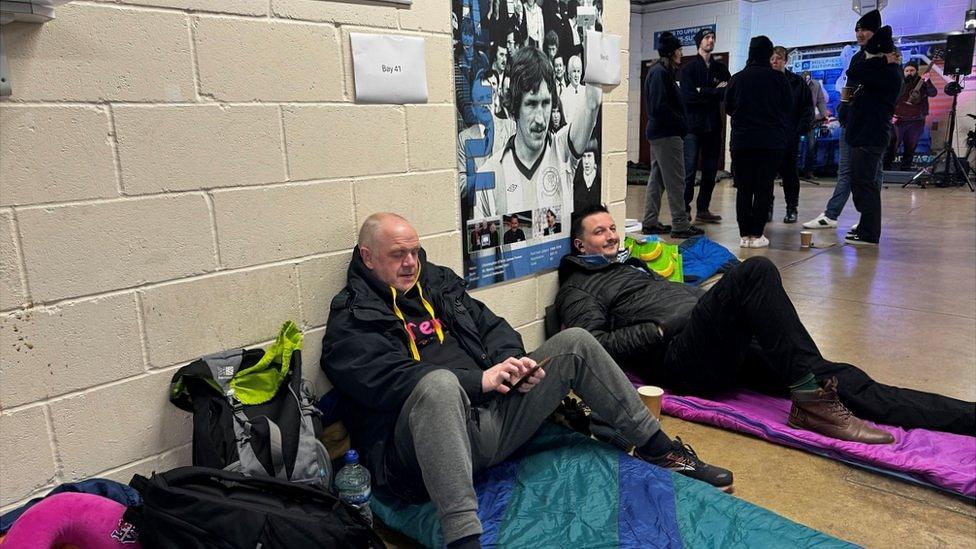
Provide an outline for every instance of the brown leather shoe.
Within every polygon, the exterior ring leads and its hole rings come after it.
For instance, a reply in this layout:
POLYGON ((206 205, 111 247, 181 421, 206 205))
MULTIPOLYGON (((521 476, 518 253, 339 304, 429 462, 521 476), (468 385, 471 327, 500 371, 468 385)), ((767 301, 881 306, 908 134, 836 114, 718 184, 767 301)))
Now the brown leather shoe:
POLYGON ((840 401, 836 393, 837 379, 832 377, 819 389, 812 391, 793 391, 792 396, 792 404, 788 425, 793 428, 808 430, 831 438, 868 444, 886 444, 895 442, 894 436, 886 431, 872 427, 852 414, 840 401))
POLYGON ((697 212, 696 221, 710 223, 716 223, 721 222, 722 218, 719 214, 714 214, 707 210, 697 212))

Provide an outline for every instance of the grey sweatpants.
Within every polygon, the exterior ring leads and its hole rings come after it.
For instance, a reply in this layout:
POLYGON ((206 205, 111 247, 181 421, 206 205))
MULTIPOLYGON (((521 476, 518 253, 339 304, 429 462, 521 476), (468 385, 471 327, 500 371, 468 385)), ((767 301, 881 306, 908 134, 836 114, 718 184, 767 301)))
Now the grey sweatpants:
POLYGON ((661 206, 662 194, 666 189, 672 220, 672 231, 683 231, 690 227, 690 217, 686 210, 684 201, 685 181, 684 148, 682 138, 676 136, 649 140, 650 152, 653 159, 645 197, 645 210, 642 222, 644 227, 650 227, 657 224, 661 206))
POLYGON ((610 356, 590 333, 580 328, 570 328, 549 339, 530 355, 536 361, 551 356, 551 362, 545 367, 546 377, 527 393, 512 391, 479 406, 472 406, 454 374, 447 370, 436 370, 423 377, 404 404, 395 427, 394 438, 396 453, 408 469, 420 472, 428 492, 438 510, 445 543, 483 532, 477 513, 477 500, 473 484, 473 474, 500 462, 529 440, 569 391, 573 390, 602 418, 615 426, 628 441, 637 446, 644 445, 661 426, 640 400, 633 386, 610 356))

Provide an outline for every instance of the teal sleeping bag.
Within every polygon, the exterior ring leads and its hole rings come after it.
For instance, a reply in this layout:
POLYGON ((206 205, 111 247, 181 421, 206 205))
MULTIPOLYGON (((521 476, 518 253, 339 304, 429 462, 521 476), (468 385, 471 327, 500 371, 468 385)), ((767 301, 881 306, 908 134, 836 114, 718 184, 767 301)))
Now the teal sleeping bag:
MULTIPOLYGON (((479 505, 479 514, 484 530, 481 540, 483 547, 566 548, 620 547, 647 548, 714 547, 731 548, 814 547, 821 548, 848 547, 852 545, 796 523, 774 513, 721 492, 708 485, 634 459, 615 448, 548 422, 525 447, 506 461, 475 476, 479 505)), ((379 492, 374 496, 373 511, 384 523, 429 547, 444 546, 434 504, 408 505, 379 492)))

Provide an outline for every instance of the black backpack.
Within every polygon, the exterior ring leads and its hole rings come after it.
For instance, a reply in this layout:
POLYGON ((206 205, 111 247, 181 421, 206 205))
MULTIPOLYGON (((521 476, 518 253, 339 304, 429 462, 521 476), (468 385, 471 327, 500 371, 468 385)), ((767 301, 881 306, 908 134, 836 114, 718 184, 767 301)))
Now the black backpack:
POLYGON ((237 349, 206 356, 179 369, 172 378, 169 396, 172 404, 193 414, 192 465, 229 470, 255 476, 268 476, 314 486, 326 491, 331 483, 332 465, 324 445, 318 440, 322 432, 321 413, 314 407, 314 398, 308 385, 302 378, 301 357, 302 334, 291 320, 283 325, 276 342, 267 349, 237 349))
POLYGON ((350 509, 334 496, 322 490, 268 477, 250 477, 234 472, 192 466, 179 468, 147 478, 136 474, 129 484, 141 494, 142 505, 127 508, 123 518, 137 529, 140 543, 148 549, 159 548, 199 549, 208 548, 243 549, 307 548, 383 548, 383 543, 356 511, 350 509))

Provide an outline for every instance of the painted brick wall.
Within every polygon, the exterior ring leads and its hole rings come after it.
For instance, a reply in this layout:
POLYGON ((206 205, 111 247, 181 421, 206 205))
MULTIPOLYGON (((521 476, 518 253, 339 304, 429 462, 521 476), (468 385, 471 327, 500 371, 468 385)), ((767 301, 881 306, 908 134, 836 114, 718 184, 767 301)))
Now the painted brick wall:
MULTIPOLYGON (((3 29, 15 95, 0 102, 0 510, 59 484, 96 475, 126 481, 133 475, 189 463, 190 418, 166 402, 166 388, 174 369, 201 355, 238 346, 267 344, 283 321, 292 318, 304 328, 306 373, 321 391, 329 386, 317 366, 330 297, 341 288, 359 223, 371 212, 392 209, 413 220, 433 261, 460 269, 461 259, 456 177, 450 0, 416 0, 411 8, 374 2, 307 0, 78 0, 57 9, 57 19, 44 25, 10 24, 3 29), (357 31, 404 33, 426 37, 430 104, 409 106, 355 105, 348 33, 357 31)), ((557 289, 553 272, 478 291, 478 296, 512 322, 532 349, 543 339, 542 315, 557 289)), ((621 86, 605 89, 603 174, 605 199, 623 219, 627 146, 628 84, 626 68, 621 86)), ((604 27, 629 42, 629 6, 608 1, 604 27)))

